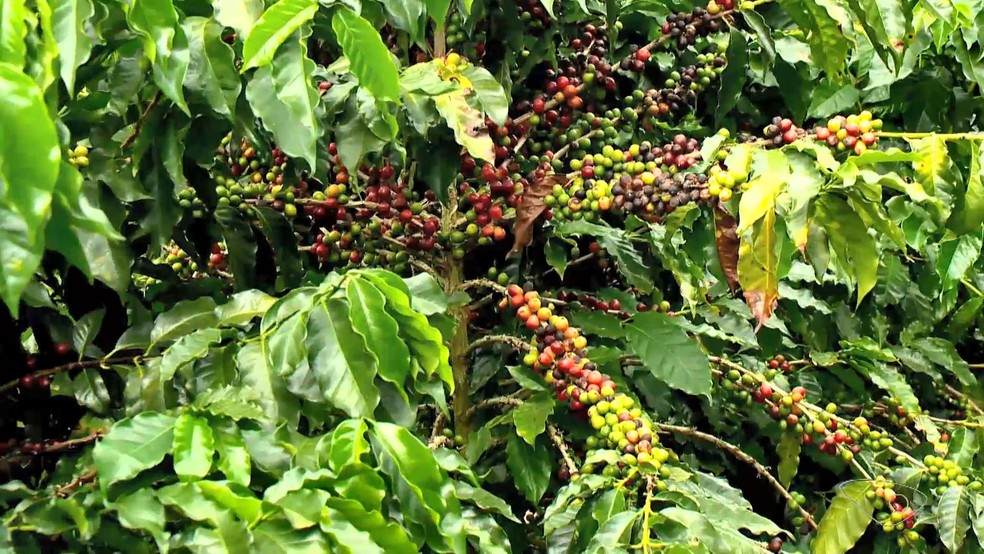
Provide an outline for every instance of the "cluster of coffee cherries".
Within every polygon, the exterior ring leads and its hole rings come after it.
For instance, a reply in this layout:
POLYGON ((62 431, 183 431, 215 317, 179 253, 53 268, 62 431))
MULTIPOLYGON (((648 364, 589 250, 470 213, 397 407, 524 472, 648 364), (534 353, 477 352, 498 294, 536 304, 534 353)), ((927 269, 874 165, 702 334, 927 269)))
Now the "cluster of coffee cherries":
POLYGON ((518 0, 516 3, 520 14, 520 18, 530 29, 537 30, 545 29, 550 27, 552 23, 550 16, 539 0, 518 0))
POLYGON ((650 418, 637 406, 631 397, 616 391, 617 385, 588 358, 587 339, 562 316, 556 315, 552 304, 545 304, 537 292, 511 284, 499 305, 501 310, 515 310, 516 317, 534 334, 533 347, 523 361, 553 387, 557 399, 568 404, 570 410, 588 419, 597 433, 586 441, 588 459, 598 449, 615 450, 619 460, 614 464, 586 464, 581 468, 584 473, 600 472, 607 475, 620 475, 629 467, 645 466, 654 471, 669 472, 663 464, 672 457, 671 452, 658 446, 659 441, 650 418))
POLYGON ((89 148, 82 144, 77 144, 74 149, 70 150, 68 154, 69 162, 72 165, 78 168, 83 168, 88 167, 90 162, 89 157, 89 148))
POLYGON ((729 201, 733 196, 735 188, 743 189, 743 185, 747 184, 748 174, 746 171, 738 169, 730 170, 721 165, 713 165, 710 169, 707 186, 709 195, 713 197, 717 197, 720 201, 725 202, 729 201))
POLYGON ((792 499, 788 501, 786 506, 787 510, 790 515, 790 520, 792 524, 798 527, 804 525, 805 519, 799 510, 807 505, 807 499, 802 493, 795 491, 790 491, 790 497, 792 499))
POLYGON ((792 372, 792 367, 784 355, 780 354, 777 354, 769 359, 766 363, 768 370, 776 371, 780 371, 785 374, 792 372))
POLYGON ((699 37, 718 32, 722 29, 722 23, 717 16, 721 13, 721 8, 728 10, 733 8, 733 0, 722 0, 721 3, 713 3, 718 7, 713 15, 708 9, 697 8, 690 12, 675 13, 668 15, 661 28, 663 35, 674 39, 677 48, 682 49, 694 45, 699 37))
POLYGON ((457 50, 461 50, 466 47, 470 47, 469 55, 474 55, 476 59, 480 59, 484 56, 486 47, 485 44, 486 37, 485 32, 478 28, 471 33, 466 32, 461 15, 456 10, 450 15, 446 32, 446 42, 449 48, 457 50))
MULTIPOLYGON (((227 261, 228 251, 225 244, 221 242, 214 244, 210 252, 207 264, 207 270, 203 270, 198 263, 186 252, 173 241, 164 246, 160 255, 152 259, 151 262, 158 265, 168 265, 179 280, 196 279, 206 277, 210 272, 225 272, 227 268, 227 261)), ((133 273, 133 282, 137 287, 142 288, 150 286, 159 282, 159 280, 151 276, 133 273)))
POLYGON ((194 218, 200 218, 205 217, 206 209, 204 204, 194 188, 186 184, 182 189, 178 191, 176 195, 178 200, 179 205, 182 209, 189 210, 194 218))
POLYGON ((224 137, 216 151, 216 160, 220 165, 216 169, 214 176, 218 206, 230 206, 237 207, 245 213, 249 213, 250 199, 283 212, 289 218, 295 217, 299 211, 294 203, 295 197, 306 195, 308 187, 306 181, 302 180, 295 185, 285 183, 285 175, 288 159, 279 147, 274 147, 267 153, 260 152, 244 138, 237 144, 231 134, 224 137))
POLYGON ((886 420, 895 427, 902 428, 912 425, 915 421, 917 414, 911 413, 903 406, 898 398, 891 396, 884 396, 879 402, 866 405, 863 411, 864 415, 869 418, 873 418, 879 416, 886 420))
POLYGON ((780 147, 795 142, 806 135, 806 131, 796 126, 790 119, 777 116, 773 118, 771 123, 764 128, 763 133, 764 136, 769 142, 764 146, 769 147, 780 147))
POLYGON ((856 154, 860 155, 876 144, 878 139, 877 132, 883 125, 882 119, 875 119, 870 111, 865 110, 860 113, 846 116, 836 116, 830 119, 825 126, 818 127, 814 130, 817 140, 823 141, 840 151, 852 151, 856 154))
POLYGON ((937 495, 945 492, 947 487, 964 486, 973 491, 980 491, 984 487, 984 483, 965 474, 962 468, 955 462, 936 455, 926 455, 923 460, 927 470, 921 476, 923 481, 931 485, 935 484, 937 495))
POLYGON ((917 543, 920 539, 919 533, 913 529, 917 521, 917 515, 914 509, 909 505, 905 496, 897 493, 895 489, 895 483, 878 475, 871 483, 871 488, 865 492, 866 499, 872 502, 875 508, 875 520, 880 524, 883 531, 887 533, 899 533, 898 546, 903 547, 917 543))

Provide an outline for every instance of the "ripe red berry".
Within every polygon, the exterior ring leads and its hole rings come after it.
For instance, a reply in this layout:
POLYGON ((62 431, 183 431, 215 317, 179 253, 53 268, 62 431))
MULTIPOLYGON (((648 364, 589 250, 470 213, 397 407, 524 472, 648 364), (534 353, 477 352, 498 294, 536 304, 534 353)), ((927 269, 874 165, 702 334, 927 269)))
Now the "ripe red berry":
POLYGON ((635 56, 636 60, 640 61, 644 63, 649 61, 651 57, 651 54, 648 48, 642 48, 636 51, 635 56))
POLYGON ((532 104, 532 108, 535 114, 543 114, 546 110, 546 104, 543 98, 536 98, 532 104))
POLYGON ((789 129, 783 133, 782 138, 783 136, 783 141, 789 144, 796 141, 798 139, 798 135, 795 129, 789 129))
POLYGON ((71 347, 68 343, 64 342, 59 342, 54 345, 54 350, 56 355, 60 356, 64 356, 68 355, 71 351, 71 347))
POLYGON ((759 389, 759 393, 763 399, 767 399, 771 397, 773 393, 773 389, 771 385, 767 383, 762 383, 759 389))

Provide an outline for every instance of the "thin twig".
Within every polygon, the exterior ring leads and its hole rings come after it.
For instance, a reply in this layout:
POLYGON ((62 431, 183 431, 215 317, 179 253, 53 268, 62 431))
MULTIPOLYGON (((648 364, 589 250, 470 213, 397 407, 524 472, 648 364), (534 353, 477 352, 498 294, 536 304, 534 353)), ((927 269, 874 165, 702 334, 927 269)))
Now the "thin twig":
POLYGON ((428 445, 430 449, 434 450, 442 446, 446 441, 447 437, 445 437, 441 434, 446 420, 446 417, 444 413, 439 411, 436 415, 428 445))
POLYGON ((516 397, 493 397, 479 402, 472 406, 467 415, 470 417, 476 412, 481 409, 492 407, 502 407, 500 406, 517 407, 523 404, 523 399, 516 397))
POLYGON ((94 482, 97 476, 95 469, 88 472, 81 475, 65 485, 56 488, 56 493, 58 496, 65 497, 75 490, 85 484, 94 482))
POLYGON ((472 342, 468 348, 469 352, 487 345, 494 344, 507 344, 520 351, 529 350, 531 345, 515 337, 507 335, 487 335, 472 342))
MULTIPOLYGON (((92 367, 103 367, 108 365, 126 362, 138 362, 141 358, 141 356, 120 357, 108 358, 78 362, 73 362, 33 373, 34 378, 48 376, 77 369, 82 369, 92 367)), ((0 394, 18 387, 21 379, 19 378, 7 382, 0 387, 0 394)))
MULTIPOLYGON (((789 502, 797 504, 788 491, 771 473, 754 458, 736 446, 713 435, 685 427, 659 423, 657 428, 667 431, 677 433, 709 442, 742 461, 750 465, 764 478, 789 502)), ((816 529, 817 525, 810 513, 798 505, 798 510, 811 529, 816 529)))
POLYGON ((158 91, 137 120, 131 133, 120 146, 121 151, 129 148, 138 137, 151 112, 158 105, 162 98, 162 92, 158 91))
POLYGON ((571 477, 579 473, 579 469, 573 459, 570 455, 569 450, 561 432, 552 424, 547 424, 547 431, 551 439, 559 451, 568 469, 568 471, 571 477))

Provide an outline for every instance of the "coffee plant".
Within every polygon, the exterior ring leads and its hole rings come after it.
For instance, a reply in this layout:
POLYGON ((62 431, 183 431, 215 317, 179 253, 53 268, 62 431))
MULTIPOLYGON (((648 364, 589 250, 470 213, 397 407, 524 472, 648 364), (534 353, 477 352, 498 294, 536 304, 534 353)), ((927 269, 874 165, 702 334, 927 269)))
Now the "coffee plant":
POLYGON ((982 0, 183 0, 6 0, 0 3, 0 431, 0 550, 5 552, 712 553, 984 553, 984 325, 984 61, 982 0))

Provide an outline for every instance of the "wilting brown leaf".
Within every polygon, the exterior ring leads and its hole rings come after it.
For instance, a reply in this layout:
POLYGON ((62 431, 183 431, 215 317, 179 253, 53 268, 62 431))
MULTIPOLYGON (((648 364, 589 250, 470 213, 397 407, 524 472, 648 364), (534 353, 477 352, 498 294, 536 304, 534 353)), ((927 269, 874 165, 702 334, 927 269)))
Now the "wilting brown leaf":
POLYGON ((717 204, 714 211, 716 247, 722 269, 730 290, 733 295, 737 288, 739 281, 738 277, 739 239, 737 232, 737 222, 733 215, 717 204))
POLYGON ((778 288, 778 271, 777 238, 775 228, 775 211, 769 210, 742 238, 743 243, 739 247, 738 272, 739 281, 744 292, 744 296, 758 324, 756 330, 757 332, 773 314, 779 297, 778 288))
POLYGON ((534 182, 525 189, 520 204, 517 208, 513 230, 515 242, 508 255, 512 256, 519 253, 532 242, 533 228, 536 221, 547 208, 544 199, 552 193, 553 186, 557 184, 566 185, 566 177, 550 174, 534 182))

